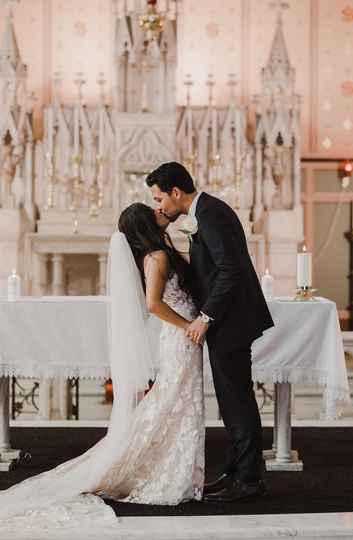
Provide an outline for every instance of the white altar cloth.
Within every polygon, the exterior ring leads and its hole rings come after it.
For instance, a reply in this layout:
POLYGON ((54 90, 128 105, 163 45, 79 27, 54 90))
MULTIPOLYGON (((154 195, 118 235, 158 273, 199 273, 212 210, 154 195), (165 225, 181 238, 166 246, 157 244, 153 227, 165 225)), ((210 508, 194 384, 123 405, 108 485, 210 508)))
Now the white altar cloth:
MULTIPOLYGON (((23 297, 14 303, 0 297, 0 376, 44 377, 63 376, 67 377, 100 378, 109 378, 107 335, 107 310, 110 302, 106 296, 79 297, 23 297)), ((268 302, 276 326, 266 331, 253 345, 253 379, 260 382, 299 383, 319 384, 325 387, 324 402, 327 418, 335 418, 342 407, 350 403, 348 380, 336 306, 334 302, 321 298, 314 302, 294 302, 280 297, 268 302)))
POLYGON ((343 342, 335 303, 327 299, 319 297, 315 301, 299 302, 286 298, 277 298, 268 303, 271 314, 275 323, 275 327, 265 332, 261 338, 255 341, 252 348, 253 356, 253 367, 252 372, 254 381, 284 383, 317 384, 324 387, 324 406, 326 419, 335 419, 342 408, 350 404, 350 393, 343 346, 343 342))
POLYGON ((10 302, 0 297, 0 376, 37 377, 52 377, 56 376, 107 379, 110 375, 107 339, 107 321, 108 297, 104 296, 48 296, 46 297, 22 297, 18 300, 10 302))

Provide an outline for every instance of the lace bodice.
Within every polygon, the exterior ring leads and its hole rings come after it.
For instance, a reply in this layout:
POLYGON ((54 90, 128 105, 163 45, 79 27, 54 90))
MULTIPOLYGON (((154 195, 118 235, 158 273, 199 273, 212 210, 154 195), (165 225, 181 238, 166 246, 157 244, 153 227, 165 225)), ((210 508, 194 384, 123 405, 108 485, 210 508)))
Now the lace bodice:
POLYGON ((190 296, 184 291, 179 287, 178 278, 177 274, 175 273, 167 280, 163 296, 163 300, 174 310, 179 314, 186 318, 190 320, 194 318, 197 314, 196 308, 190 296))

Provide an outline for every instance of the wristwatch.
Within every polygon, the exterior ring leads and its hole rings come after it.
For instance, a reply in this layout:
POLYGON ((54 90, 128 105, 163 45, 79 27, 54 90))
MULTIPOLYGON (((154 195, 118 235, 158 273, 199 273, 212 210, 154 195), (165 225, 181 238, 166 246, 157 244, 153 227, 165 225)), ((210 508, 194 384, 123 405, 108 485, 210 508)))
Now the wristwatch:
POLYGON ((204 313, 202 312, 200 312, 200 316, 201 322, 205 323, 206 324, 210 324, 213 320, 213 319, 204 313))

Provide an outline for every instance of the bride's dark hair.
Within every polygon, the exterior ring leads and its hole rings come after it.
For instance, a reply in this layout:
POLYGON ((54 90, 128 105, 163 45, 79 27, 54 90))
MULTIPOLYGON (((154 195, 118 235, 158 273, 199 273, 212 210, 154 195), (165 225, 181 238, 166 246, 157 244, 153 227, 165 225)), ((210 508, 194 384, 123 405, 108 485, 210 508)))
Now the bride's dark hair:
POLYGON ((155 251, 161 250, 165 252, 168 258, 170 269, 170 275, 176 272, 178 279, 178 284, 182 290, 191 296, 191 280, 189 264, 185 261, 173 245, 169 235, 158 226, 155 214, 152 208, 142 203, 133 203, 121 213, 118 223, 118 228, 120 232, 124 233, 130 246, 136 263, 140 273, 144 289, 145 289, 144 270, 143 263, 146 255, 155 251))

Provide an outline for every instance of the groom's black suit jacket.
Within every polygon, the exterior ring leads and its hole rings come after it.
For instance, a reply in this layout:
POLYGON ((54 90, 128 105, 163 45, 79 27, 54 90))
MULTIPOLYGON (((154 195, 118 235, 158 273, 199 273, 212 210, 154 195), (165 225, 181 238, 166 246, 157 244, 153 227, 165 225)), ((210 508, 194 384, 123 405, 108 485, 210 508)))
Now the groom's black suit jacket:
POLYGON ((194 276, 194 287, 193 292, 195 303, 199 309, 214 319, 207 333, 207 339, 218 350, 227 351, 247 344, 262 335, 263 331, 275 325, 272 318, 263 295, 261 287, 250 257, 243 228, 235 212, 225 203, 219 199, 211 196, 206 193, 202 193, 197 201, 196 212, 196 218, 198 222, 198 231, 192 238, 190 257, 191 268, 194 276))

